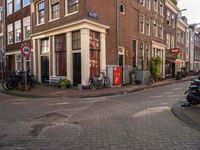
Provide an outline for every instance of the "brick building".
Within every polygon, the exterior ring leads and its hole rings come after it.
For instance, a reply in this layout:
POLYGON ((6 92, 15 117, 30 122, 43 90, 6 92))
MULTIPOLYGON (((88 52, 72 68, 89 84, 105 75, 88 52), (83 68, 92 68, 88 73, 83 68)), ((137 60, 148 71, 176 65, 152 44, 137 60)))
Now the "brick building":
MULTIPOLYGON (((6 36, 5 41, 6 49, 5 53, 6 65, 6 70, 9 74, 9 72, 13 72, 17 70, 23 70, 24 68, 24 64, 23 57, 20 50, 22 44, 25 43, 31 44, 30 35, 31 29, 30 22, 31 24, 30 13, 30 0, 5 0, 5 34, 6 36)), ((32 54, 26 61, 27 61, 27 65, 31 68, 32 68, 31 62, 32 58, 32 54)))
POLYGON ((175 77, 175 63, 176 59, 178 52, 177 54, 177 49, 176 34, 177 26, 178 10, 179 10, 177 6, 170 0, 166 0, 165 14, 166 18, 165 16, 166 34, 166 60, 165 64, 166 74, 167 79, 169 77, 175 77))
POLYGON ((5 35, 4 30, 4 5, 3 1, 0 1, 0 79, 2 79, 4 70, 4 58, 3 58, 5 46, 4 48, 4 37, 5 37, 4 33, 5 35))
POLYGON ((186 66, 185 58, 186 54, 186 31, 188 30, 186 30, 188 26, 187 22, 188 21, 183 18, 185 17, 182 17, 178 19, 177 26, 177 48, 179 48, 179 53, 176 60, 176 72, 179 71, 181 71, 181 67, 182 68, 186 66))
POLYGON ((162 58, 163 62, 161 66, 162 77, 165 77, 165 53, 164 18, 164 0, 144 1, 121 0, 116 4, 117 1, 87 1, 69 0, 55 1, 57 0, 41 1, 33 1, 31 5, 32 11, 32 24, 33 28, 32 41, 34 60, 34 70, 40 81, 44 81, 50 77, 48 76, 66 76, 75 85, 79 84, 86 85, 90 76, 99 75, 101 71, 111 68, 115 65, 121 65, 123 70, 122 77, 122 82, 126 83, 129 82, 129 72, 136 68, 138 70, 149 70, 149 59, 158 55, 162 58))

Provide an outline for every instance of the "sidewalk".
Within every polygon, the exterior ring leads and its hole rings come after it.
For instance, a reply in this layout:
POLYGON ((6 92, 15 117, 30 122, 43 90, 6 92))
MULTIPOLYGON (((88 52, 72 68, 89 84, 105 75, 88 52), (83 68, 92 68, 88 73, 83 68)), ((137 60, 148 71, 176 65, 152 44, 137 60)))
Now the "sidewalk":
POLYGON ((47 84, 40 84, 33 88, 27 91, 13 90, 4 90, 1 85, 0 87, 0 91, 3 93, 10 95, 20 96, 23 97, 42 98, 61 97, 66 97, 83 98, 96 97, 114 95, 128 93, 129 93, 145 89, 146 88, 148 88, 160 86, 170 84, 187 81, 198 77, 195 76, 191 76, 189 77, 183 78, 180 80, 171 79, 167 79, 162 81, 157 82, 150 86, 148 86, 141 84, 129 85, 118 87, 106 88, 98 89, 94 91, 93 91, 89 89, 83 89, 81 90, 75 87, 71 88, 63 89, 61 89, 55 86, 51 86, 47 84))

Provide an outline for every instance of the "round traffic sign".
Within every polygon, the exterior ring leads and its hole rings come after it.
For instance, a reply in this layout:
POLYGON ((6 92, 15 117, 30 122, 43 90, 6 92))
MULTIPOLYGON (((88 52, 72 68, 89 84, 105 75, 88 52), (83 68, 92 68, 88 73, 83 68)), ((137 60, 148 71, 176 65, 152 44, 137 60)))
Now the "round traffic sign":
POLYGON ((31 48, 29 44, 23 44, 21 47, 21 51, 22 55, 27 56, 29 56, 31 52, 31 48))

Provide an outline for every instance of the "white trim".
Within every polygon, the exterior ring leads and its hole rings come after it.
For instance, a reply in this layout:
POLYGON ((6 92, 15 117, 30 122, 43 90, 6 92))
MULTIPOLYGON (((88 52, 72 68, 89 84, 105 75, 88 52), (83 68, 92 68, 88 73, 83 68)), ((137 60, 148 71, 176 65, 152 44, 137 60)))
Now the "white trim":
POLYGON ((178 14, 178 12, 179 8, 170 0, 166 0, 165 3, 166 8, 167 7, 176 14, 178 14))
POLYGON ((74 12, 69 14, 65 14, 64 18, 65 17, 67 17, 78 13, 78 11, 76 11, 74 12))
POLYGON ((87 19, 84 19, 71 23, 58 27, 51 29, 41 32, 33 34, 31 34, 31 37, 33 37, 33 39, 39 38, 43 38, 45 33, 46 37, 49 36, 53 36, 55 33, 58 34, 65 32, 70 32, 76 30, 78 30, 86 28, 90 28, 92 30, 100 32, 106 33, 106 30, 104 29, 109 29, 110 27, 93 21, 91 21, 87 19))

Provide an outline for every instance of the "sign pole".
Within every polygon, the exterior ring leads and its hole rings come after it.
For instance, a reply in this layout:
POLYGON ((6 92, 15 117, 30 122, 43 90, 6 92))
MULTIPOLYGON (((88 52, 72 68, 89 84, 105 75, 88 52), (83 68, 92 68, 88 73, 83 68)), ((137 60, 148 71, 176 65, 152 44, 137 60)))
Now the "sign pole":
POLYGON ((27 65, 26 61, 27 57, 25 55, 24 57, 24 68, 25 78, 25 82, 24 85, 25 83, 24 89, 25 87, 25 91, 27 91, 27 65))

